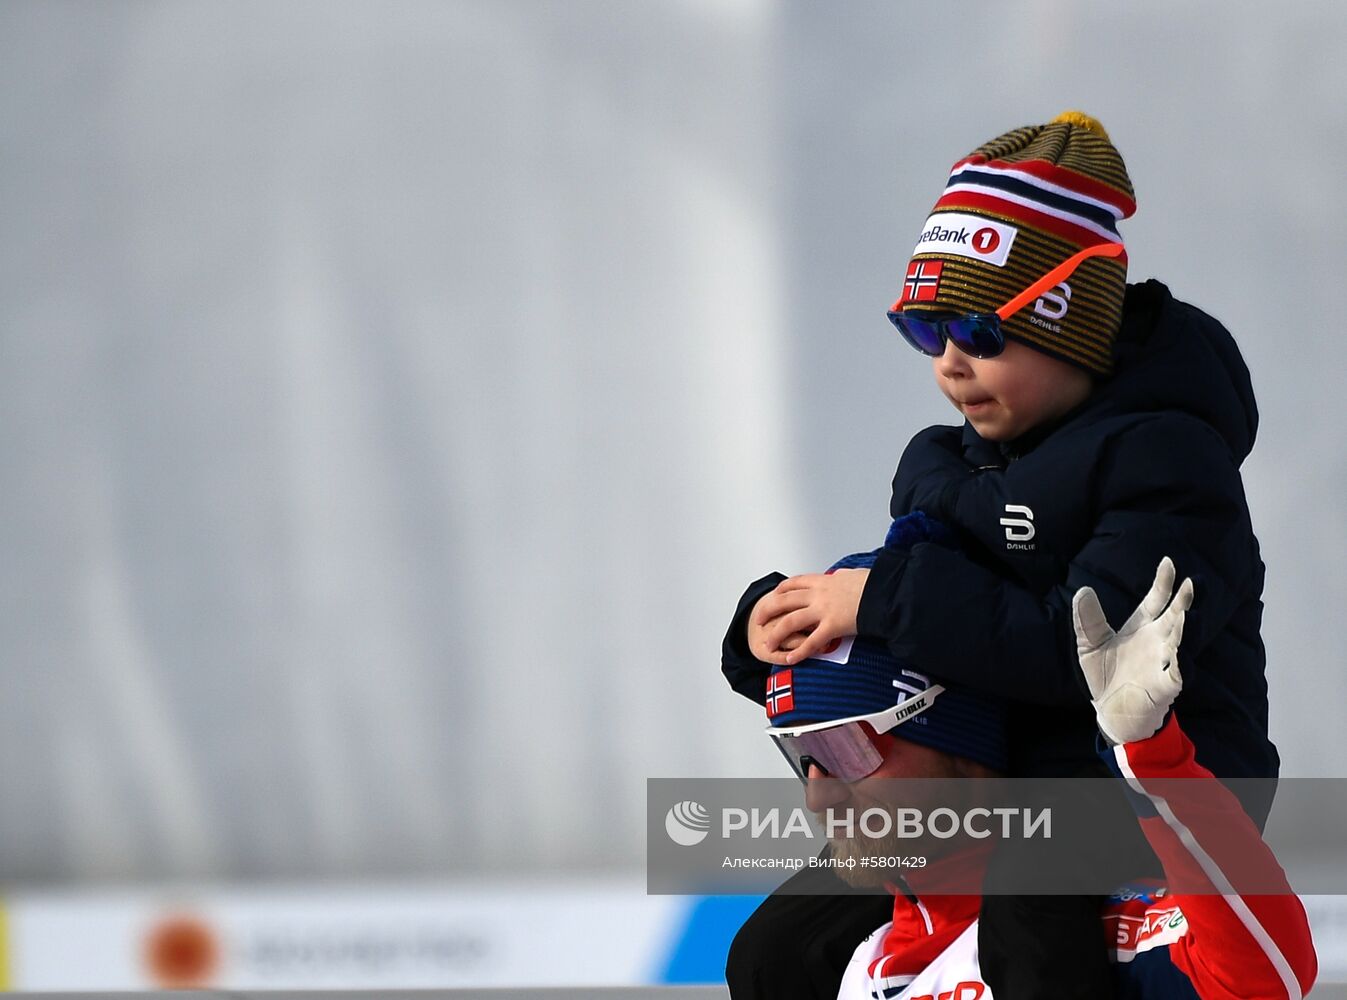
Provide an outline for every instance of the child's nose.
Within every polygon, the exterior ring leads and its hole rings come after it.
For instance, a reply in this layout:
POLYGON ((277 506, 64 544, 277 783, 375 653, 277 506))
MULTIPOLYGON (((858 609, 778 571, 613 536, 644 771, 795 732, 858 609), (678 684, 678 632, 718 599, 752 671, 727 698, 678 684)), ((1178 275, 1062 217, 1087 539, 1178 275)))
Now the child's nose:
POLYGON ((967 377, 971 372, 968 356, 961 351, 953 342, 947 341, 944 350, 940 356, 933 359, 934 366, 937 374, 947 378, 967 377))

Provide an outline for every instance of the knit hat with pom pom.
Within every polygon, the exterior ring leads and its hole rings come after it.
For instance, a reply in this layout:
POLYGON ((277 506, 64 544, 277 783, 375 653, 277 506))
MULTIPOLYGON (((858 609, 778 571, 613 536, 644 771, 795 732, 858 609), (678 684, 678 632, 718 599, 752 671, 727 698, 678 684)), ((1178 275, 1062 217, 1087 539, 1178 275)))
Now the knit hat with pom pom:
MULTIPOLYGON (((891 308, 917 312, 992 313, 1077 252, 1104 243, 1123 243, 1116 224, 1136 212, 1133 189, 1124 163, 1100 122, 1080 112, 1069 110, 1047 124, 1018 128, 986 143, 954 165, 948 183, 925 225, 906 271, 902 296, 891 308)), ((1095 374, 1106 375, 1112 371, 1114 340, 1120 327, 1126 274, 1126 253, 1115 257, 1097 256, 1086 259, 1063 281, 1001 323, 1006 336, 1095 374)))

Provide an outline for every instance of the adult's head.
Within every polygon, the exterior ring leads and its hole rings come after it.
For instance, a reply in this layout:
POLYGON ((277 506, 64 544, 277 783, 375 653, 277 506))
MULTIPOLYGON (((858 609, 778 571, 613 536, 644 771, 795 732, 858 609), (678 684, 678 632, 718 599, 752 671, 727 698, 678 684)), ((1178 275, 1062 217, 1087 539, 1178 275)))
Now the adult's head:
MULTIPOLYGON (((841 642, 833 649, 794 666, 774 669, 768 678, 766 705, 771 737, 806 786, 806 805, 816 813, 850 811, 854 817, 874 808, 892 814, 896 808, 966 807, 973 788, 967 782, 906 784, 901 779, 961 779, 991 777, 1005 771, 1007 764, 1005 709, 999 701, 943 684, 895 659, 881 645, 855 637, 841 642)), ((912 853, 913 843, 899 840, 896 828, 886 836, 869 837, 854 823, 851 836, 832 838, 833 856, 842 858, 912 853)), ((855 884, 878 884, 892 879, 892 873, 859 867, 839 872, 855 884)), ((953 846, 953 841, 921 845, 929 855, 953 846)), ((863 556, 842 561, 844 566, 865 562, 863 556)))

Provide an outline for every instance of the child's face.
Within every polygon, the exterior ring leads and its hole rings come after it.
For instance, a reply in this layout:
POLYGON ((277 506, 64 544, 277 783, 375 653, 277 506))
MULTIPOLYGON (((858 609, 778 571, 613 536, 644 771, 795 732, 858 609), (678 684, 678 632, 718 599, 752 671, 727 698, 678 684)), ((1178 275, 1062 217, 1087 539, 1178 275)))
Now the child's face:
POLYGON ((994 358, 978 359, 963 353, 952 343, 947 343, 942 355, 932 359, 934 375, 941 391, 966 418, 982 438, 993 441, 1011 441, 1043 423, 1065 414, 1087 398, 1092 388, 1092 380, 1087 372, 1012 340, 1007 340, 1003 352, 994 358))

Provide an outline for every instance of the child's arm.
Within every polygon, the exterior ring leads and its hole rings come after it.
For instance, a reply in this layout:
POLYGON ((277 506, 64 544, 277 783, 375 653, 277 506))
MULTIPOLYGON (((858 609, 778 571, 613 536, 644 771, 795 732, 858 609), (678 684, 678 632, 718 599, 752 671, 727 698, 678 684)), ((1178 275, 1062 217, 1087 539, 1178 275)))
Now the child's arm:
POLYGON ((738 693, 760 704, 765 704, 767 676, 770 668, 755 656, 750 646, 748 632, 749 617, 757 603, 787 577, 779 573, 771 573, 749 585, 740 600, 722 644, 722 671, 731 687, 738 693))
MULTIPOLYGON (((921 664, 938 676, 982 691, 1022 701, 1051 704, 1078 704, 1087 695, 1076 664, 1070 598, 1081 586, 1095 589, 1107 614, 1121 620, 1135 607, 1161 557, 1170 553, 1180 572, 1192 577, 1202 598, 1201 613, 1189 617, 1186 653, 1195 657, 1228 621, 1262 567, 1247 521, 1238 471, 1217 435, 1196 420, 1166 414, 1121 434, 1097 457, 1093 509, 1100 511, 1092 536, 1069 562, 1064 583, 1039 593, 995 572, 961 552, 921 543, 906 551, 882 551, 869 573, 856 606, 854 631, 884 640, 895 657, 921 664)), ((961 525, 989 518, 992 529, 1014 487, 1015 465, 1005 472, 991 470, 972 475, 930 499, 945 508, 926 512, 961 525)), ((790 656, 806 656, 835 636, 818 628, 794 654, 774 653, 773 662, 787 663, 790 656)), ((844 583, 799 577, 824 608, 844 583)), ((794 611, 793 631, 811 631, 811 616, 794 611)), ((764 600, 765 611, 773 613, 778 595, 764 600)), ((783 587, 799 590, 800 584, 789 580, 783 587)))

